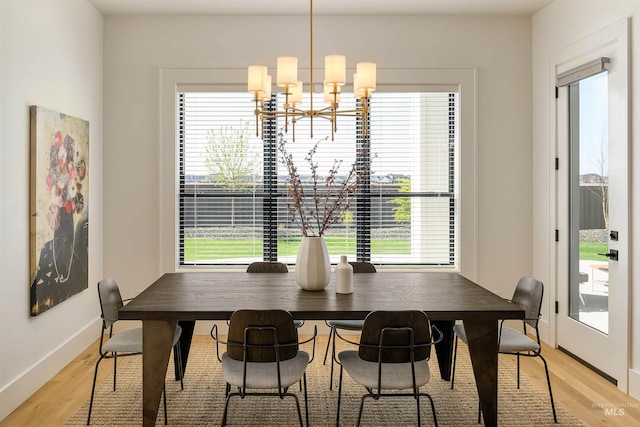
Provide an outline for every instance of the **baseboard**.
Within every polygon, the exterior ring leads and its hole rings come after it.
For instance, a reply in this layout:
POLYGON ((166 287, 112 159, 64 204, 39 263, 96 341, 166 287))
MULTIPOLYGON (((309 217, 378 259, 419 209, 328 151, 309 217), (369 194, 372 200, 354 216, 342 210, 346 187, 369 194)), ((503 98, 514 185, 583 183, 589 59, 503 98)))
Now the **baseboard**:
POLYGON ((543 318, 539 320, 538 324, 538 328, 540 335, 540 340, 544 343, 552 347, 555 347, 555 343, 551 343, 550 324, 548 320, 544 318, 543 318))
POLYGON ((636 399, 640 400, 640 371, 635 369, 629 369, 629 379, 628 388, 629 386, 628 394, 632 397, 636 399))
POLYGON ((92 343, 96 340, 101 324, 101 319, 96 317, 96 320, 90 323, 77 333, 48 354, 0 391, 0 420, 4 419, 74 359, 92 343))
POLYGON ((618 386, 618 382, 615 378, 593 365, 581 358, 575 354, 560 346, 556 347, 561 351, 567 355, 580 363, 602 377, 604 379, 616 386, 618 386))

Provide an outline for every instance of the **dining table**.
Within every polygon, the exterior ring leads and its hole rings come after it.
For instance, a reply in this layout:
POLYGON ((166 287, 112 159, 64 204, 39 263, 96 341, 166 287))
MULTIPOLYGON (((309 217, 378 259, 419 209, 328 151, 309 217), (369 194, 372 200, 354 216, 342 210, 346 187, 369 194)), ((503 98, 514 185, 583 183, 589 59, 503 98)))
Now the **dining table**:
POLYGON ((181 346, 183 368, 187 366, 188 355, 195 322, 200 320, 224 321, 229 319, 234 311, 241 309, 283 309, 289 311, 294 319, 313 321, 364 319, 370 312, 380 310, 421 310, 427 314, 431 322, 443 332, 444 337, 435 347, 441 378, 448 380, 450 376, 453 339, 452 327, 457 320, 463 322, 468 341, 468 347, 485 425, 497 426, 498 388, 498 324, 501 319, 523 319, 525 315, 523 308, 504 299, 456 272, 380 271, 374 274, 353 274, 353 294, 336 294, 334 274, 327 288, 317 291, 302 290, 296 283, 295 273, 193 272, 179 272, 163 274, 119 311, 118 319, 142 321, 143 337, 143 426, 155 425, 172 347, 174 332, 178 324, 182 327, 181 346))

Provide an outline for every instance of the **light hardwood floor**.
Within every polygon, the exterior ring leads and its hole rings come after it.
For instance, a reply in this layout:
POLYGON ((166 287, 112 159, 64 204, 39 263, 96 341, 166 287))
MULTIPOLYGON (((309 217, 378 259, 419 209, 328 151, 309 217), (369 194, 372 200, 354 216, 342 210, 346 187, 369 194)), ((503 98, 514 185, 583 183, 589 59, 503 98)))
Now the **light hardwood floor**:
MULTIPOLYGON (((549 364, 555 401, 589 426, 640 426, 640 402, 621 392, 612 384, 576 361, 561 351, 544 346, 543 353, 549 364), (608 408, 617 410, 617 416, 604 411, 608 408)), ((76 412, 89 397, 97 351, 97 341, 80 355, 18 408, 0 423, 0 427, 11 426, 58 426, 76 412)), ((522 358, 522 370, 540 387, 546 391, 546 381, 542 364, 538 358, 522 358)), ((111 376, 112 366, 108 367, 111 361, 104 361, 100 370, 98 382, 111 376)), ((320 336, 317 349, 324 349, 323 342, 327 336, 320 336)), ((195 336, 193 340, 210 340, 209 336, 195 336)))

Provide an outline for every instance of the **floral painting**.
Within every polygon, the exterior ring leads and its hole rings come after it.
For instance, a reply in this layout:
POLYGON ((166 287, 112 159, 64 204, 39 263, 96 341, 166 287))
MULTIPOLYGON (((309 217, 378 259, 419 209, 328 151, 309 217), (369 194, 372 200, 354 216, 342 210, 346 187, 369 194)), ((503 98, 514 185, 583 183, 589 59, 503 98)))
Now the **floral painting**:
POLYGON ((88 161, 89 137, 89 122, 37 106, 31 106, 30 112, 31 126, 31 163, 30 204, 31 223, 30 236, 30 269, 31 273, 30 296, 30 314, 35 316, 40 314, 88 287, 88 213, 89 165, 88 161))

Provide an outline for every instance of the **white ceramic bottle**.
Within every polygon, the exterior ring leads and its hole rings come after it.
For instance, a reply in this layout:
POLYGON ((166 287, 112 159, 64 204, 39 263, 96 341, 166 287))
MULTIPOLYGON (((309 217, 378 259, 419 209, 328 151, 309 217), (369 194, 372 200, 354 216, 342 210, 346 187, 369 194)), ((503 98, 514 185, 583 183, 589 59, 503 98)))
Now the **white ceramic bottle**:
POLYGON ((351 294, 353 291, 353 267, 347 261, 347 256, 342 255, 339 263, 336 267, 335 271, 336 279, 336 293, 343 294, 351 294))

